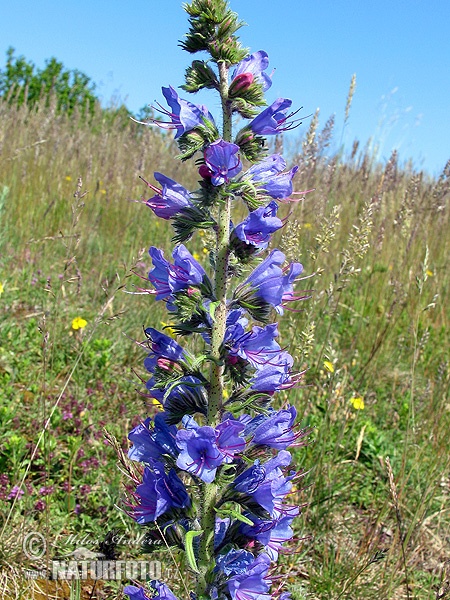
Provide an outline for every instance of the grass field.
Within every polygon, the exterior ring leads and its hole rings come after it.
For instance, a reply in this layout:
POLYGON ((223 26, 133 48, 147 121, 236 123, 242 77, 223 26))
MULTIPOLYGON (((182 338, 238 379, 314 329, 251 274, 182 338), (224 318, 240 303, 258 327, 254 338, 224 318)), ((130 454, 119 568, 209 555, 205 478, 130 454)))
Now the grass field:
MULTIPOLYGON (((297 451, 296 462, 305 470, 304 487, 296 492, 305 509, 297 522, 298 548, 284 557, 284 576, 290 580, 293 599, 425 599, 450 597, 450 442, 449 345, 450 163, 437 181, 402 164, 394 153, 385 165, 376 164, 356 143, 352 150, 326 159, 326 149, 333 136, 332 120, 321 129, 314 118, 291 161, 299 166, 296 189, 316 188, 302 203, 281 206, 282 219, 292 211, 289 223, 274 242, 292 259, 300 259, 309 278, 302 283, 313 292, 300 313, 286 313, 281 322, 282 343, 295 355, 298 368, 307 369, 303 386, 288 393, 304 424, 314 427, 313 441, 297 451)), ((2 598, 120 598, 124 582, 56 582, 26 578, 25 569, 38 570, 54 557, 65 556, 114 530, 131 539, 141 531, 123 512, 121 479, 116 450, 105 439, 105 428, 124 450, 128 449, 127 432, 151 409, 140 395, 144 353, 133 341, 142 339, 142 326, 161 327, 168 319, 163 307, 145 295, 133 295, 151 266, 147 251, 150 244, 169 249, 171 230, 139 201, 146 190, 138 175, 150 180, 157 169, 188 187, 196 187, 196 170, 173 159, 178 149, 157 131, 136 125, 119 113, 99 111, 89 123, 76 113, 69 118, 43 106, 32 112, 0 102, 0 504, 0 557, 2 598), (24 554, 23 540, 33 531, 43 534, 47 552, 33 560, 24 554), (71 327, 78 316, 88 323, 83 329, 71 327)), ((200 256, 208 251, 208 237, 195 236, 189 247, 200 256)), ((140 545, 118 545, 120 558, 141 556, 140 545)), ((173 572, 170 556, 161 551, 163 578, 173 572)), ((172 575, 174 592, 183 594, 180 578, 172 575)))

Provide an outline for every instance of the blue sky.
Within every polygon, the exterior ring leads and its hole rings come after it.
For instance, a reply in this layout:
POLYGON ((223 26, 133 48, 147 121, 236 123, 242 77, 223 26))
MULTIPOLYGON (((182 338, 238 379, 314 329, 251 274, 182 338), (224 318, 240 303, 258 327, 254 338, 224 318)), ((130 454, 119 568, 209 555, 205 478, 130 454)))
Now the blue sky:
MULTIPOLYGON (((336 143, 343 139, 348 152, 355 137, 363 144, 370 143, 378 159, 386 161, 394 147, 398 149, 402 161, 412 158, 416 167, 437 175, 450 157, 450 2, 446 0, 286 0, 231 0, 231 6, 249 26, 240 31, 242 42, 253 51, 264 49, 270 56, 270 69, 276 69, 268 96, 269 102, 280 96, 291 98, 295 107, 304 106, 302 114, 307 115, 320 108, 322 127, 331 114, 336 114, 336 143), (349 120, 344 132, 342 128, 347 92, 353 73, 357 76, 357 85, 349 120)), ((4 4, 0 11, 0 69, 5 65, 6 49, 10 46, 40 67, 53 55, 68 68, 82 70, 97 84, 97 92, 107 104, 114 98, 125 103, 134 112, 161 99, 160 86, 182 85, 184 71, 191 57, 176 45, 187 31, 187 16, 178 0, 15 0, 4 4)), ((191 101, 207 103, 213 113, 219 103, 212 93, 191 101)), ((289 134, 293 145, 299 134, 289 134)))

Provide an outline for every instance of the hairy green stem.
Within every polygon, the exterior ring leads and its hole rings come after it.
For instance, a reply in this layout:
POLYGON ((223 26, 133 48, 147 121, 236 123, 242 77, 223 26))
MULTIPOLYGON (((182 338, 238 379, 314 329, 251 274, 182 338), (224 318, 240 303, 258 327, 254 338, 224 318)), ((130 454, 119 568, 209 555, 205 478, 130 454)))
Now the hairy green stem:
MULTIPOLYGON (((209 396, 207 420, 208 425, 215 427, 220 421, 222 409, 224 384, 223 379, 223 372, 224 368, 221 363, 220 350, 225 334, 227 310, 227 278, 229 254, 230 223, 231 213, 231 198, 224 194, 220 199, 218 222, 216 238, 215 294, 217 302, 214 314, 211 337, 211 363, 209 396)), ((214 547, 215 509, 218 499, 218 487, 214 482, 203 486, 201 527, 203 534, 200 541, 199 556, 199 574, 197 582, 197 598, 205 594, 207 590, 206 574, 214 563, 214 547)), ((228 68, 224 62, 218 63, 220 79, 220 92, 223 116, 223 141, 230 142, 232 138, 232 118, 231 107, 228 101, 228 68)))
MULTIPOLYGON (((231 201, 228 195, 222 195, 219 201, 219 212, 216 236, 215 295, 218 304, 215 309, 211 338, 211 353, 212 359, 210 377, 210 386, 207 421, 208 425, 215 426, 220 420, 223 396, 223 367, 220 360, 220 350, 224 338, 226 326, 227 274, 228 268, 231 207, 231 201)), ((218 64, 220 77, 220 95, 222 104, 223 122, 223 139, 227 142, 231 142, 232 132, 232 118, 231 109, 228 99, 228 67, 222 62, 218 64)))

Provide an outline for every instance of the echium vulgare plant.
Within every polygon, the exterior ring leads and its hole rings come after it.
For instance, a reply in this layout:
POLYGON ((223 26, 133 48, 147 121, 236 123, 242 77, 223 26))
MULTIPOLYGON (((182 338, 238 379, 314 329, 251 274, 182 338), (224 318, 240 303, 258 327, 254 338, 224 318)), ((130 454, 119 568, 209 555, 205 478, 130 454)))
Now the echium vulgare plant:
MULTIPOLYGON (((208 60, 195 60, 187 70, 184 91, 194 93, 204 87, 219 92, 222 110, 222 133, 207 108, 180 98, 173 87, 161 88, 170 109, 162 109, 166 117, 148 123, 174 130, 182 161, 196 156, 200 179, 199 189, 193 193, 160 172, 153 174, 158 185, 146 183, 155 193, 146 203, 157 216, 172 222, 176 246, 169 261, 158 247, 149 249, 153 265, 148 277, 152 287, 146 290, 167 304, 172 337, 151 327, 145 329, 147 356, 144 363, 149 375, 145 394, 164 408, 131 430, 129 458, 141 464, 129 469, 133 483, 127 502, 127 511, 138 523, 147 527, 147 548, 159 543, 171 548, 170 554, 183 551, 196 580, 196 589, 190 592, 190 598, 226 600, 289 598, 288 592, 282 592, 275 566, 279 553, 293 536, 292 523, 300 508, 287 500, 301 474, 292 467, 289 447, 304 445, 307 432, 296 424, 296 409, 288 404, 276 409, 270 405, 276 392, 297 386, 302 374, 294 372, 292 356, 278 344, 278 323, 271 322, 275 313, 282 314, 285 305, 305 298, 307 294, 293 291, 303 269, 300 263, 285 264, 285 255, 277 249, 266 252, 272 234, 284 225, 277 215, 278 203, 293 200, 293 180, 298 167, 288 170, 281 154, 268 155, 264 136, 280 134, 296 125, 290 99, 280 98, 265 108, 264 92, 271 86, 267 54, 263 50, 250 54, 240 43, 235 33, 242 25, 225 0, 195 0, 185 7, 191 28, 181 46, 190 53, 208 52, 208 60), (210 254, 208 268, 204 268, 184 245, 198 229, 212 230, 216 245, 210 254), (197 336, 203 352, 195 355, 174 340, 173 334, 185 339, 197 336), (248 216, 237 225, 231 221, 231 206, 238 203, 248 208, 248 216), (246 120, 240 130, 233 135, 233 116, 246 120)), ((176 598, 165 582, 151 581, 148 588, 131 585, 124 589, 130 599, 162 598, 172 600, 176 598)))

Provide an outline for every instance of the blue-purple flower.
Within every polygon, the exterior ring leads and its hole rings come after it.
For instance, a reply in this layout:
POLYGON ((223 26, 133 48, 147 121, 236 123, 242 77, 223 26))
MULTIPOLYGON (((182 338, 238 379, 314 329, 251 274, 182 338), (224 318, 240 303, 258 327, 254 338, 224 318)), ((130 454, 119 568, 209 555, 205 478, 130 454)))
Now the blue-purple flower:
POLYGON ((275 135, 287 130, 291 129, 296 126, 295 122, 287 120, 295 113, 287 114, 287 110, 291 107, 292 103, 290 99, 279 98, 263 111, 251 121, 247 127, 256 135, 275 135))
POLYGON ((240 475, 236 479, 233 485, 234 489, 250 496, 273 517, 284 513, 284 507, 282 503, 286 495, 291 491, 292 487, 291 480, 295 475, 286 477, 283 473, 282 468, 288 466, 291 461, 291 456, 289 452, 282 450, 276 456, 265 463, 261 464, 257 461, 240 475))
POLYGON ((265 249, 268 245, 271 234, 282 227, 283 223, 276 215, 278 208, 276 202, 272 201, 267 206, 259 208, 250 213, 246 219, 234 228, 233 232, 239 239, 247 244, 253 245, 259 249, 265 249))
POLYGON ((266 554, 260 554, 248 567, 245 572, 236 574, 227 580, 227 586, 232 600, 271 600, 269 592, 271 582, 268 576, 268 572, 270 565, 270 557, 266 554))
POLYGON ((265 480, 266 474, 265 468, 261 465, 259 460, 256 460, 253 465, 248 468, 236 478, 233 484, 233 488, 237 491, 249 495, 253 494, 265 480))
POLYGON ((252 553, 242 549, 237 550, 233 548, 225 554, 219 555, 216 561, 217 567, 228 576, 245 573, 248 568, 254 561, 254 557, 252 553))
POLYGON ((283 310, 282 306, 284 302, 301 299, 293 295, 293 285, 296 279, 303 271, 303 266, 299 263, 292 263, 285 271, 281 267, 285 261, 285 256, 279 249, 274 249, 264 261, 259 265, 255 269, 247 279, 243 286, 250 286, 253 290, 255 295, 274 307, 281 314, 283 310))
POLYGON ((134 443, 128 453, 129 459, 137 461, 148 462, 152 459, 158 459, 164 454, 176 457, 179 451, 175 443, 175 438, 177 431, 176 426, 169 426, 166 421, 163 413, 157 413, 153 420, 148 418, 133 429, 127 438, 134 443))
POLYGON ((164 359, 170 363, 176 363, 185 359, 187 355, 185 351, 175 340, 153 328, 146 328, 145 333, 149 341, 151 341, 150 348, 151 351, 144 361, 144 365, 149 372, 153 373, 161 360, 164 359))
POLYGON ((293 510, 288 514, 269 520, 259 519, 250 514, 245 515, 252 520, 254 524, 252 526, 247 524, 241 524, 240 531, 245 537, 256 540, 264 546, 264 549, 272 561, 276 561, 284 543, 293 538, 293 531, 291 525, 294 518, 298 515, 299 511, 298 507, 295 507, 295 511, 293 510))
POLYGON ((205 119, 214 123, 213 117, 203 105, 198 106, 180 98, 174 88, 170 86, 168 88, 164 87, 162 89, 163 94, 171 110, 171 112, 161 108, 160 110, 171 119, 170 123, 157 120, 153 120, 152 122, 163 128, 176 130, 175 140, 185 133, 190 131, 199 126, 204 125, 205 119))
MULTIPOLYGON (((293 359, 287 352, 283 351, 282 353, 284 361, 279 364, 275 365, 272 359, 272 363, 257 371, 255 375, 250 381, 250 386, 252 390, 271 395, 278 391, 292 387, 294 384, 291 379, 290 369, 293 363, 293 359)), ((278 354, 278 358, 280 358, 280 354, 278 354)))
POLYGON ((152 596, 152 600, 177 600, 176 596, 173 593, 167 585, 163 583, 158 580, 151 580, 150 585, 156 593, 152 596))
POLYGON ((238 154, 239 150, 239 146, 220 139, 207 146, 204 152, 205 165, 207 170, 206 172, 211 179, 211 183, 215 186, 219 186, 229 182, 229 180, 240 172, 242 168, 242 164, 238 154))
POLYGON ((265 445, 280 450, 285 449, 295 441, 296 435, 293 431, 293 427, 297 413, 295 407, 289 406, 288 408, 280 410, 271 414, 264 419, 254 431, 252 442, 256 445, 265 445))
POLYGON ((255 183, 263 193, 279 201, 285 201, 293 192, 293 178, 298 170, 298 166, 294 166, 289 172, 283 172, 287 166, 285 161, 279 154, 273 154, 254 165, 244 174, 243 178, 248 179, 255 183))
POLYGON ((190 506, 190 498, 182 482, 178 477, 174 469, 171 469, 166 475, 163 463, 155 460, 145 467, 142 484, 138 485, 134 494, 138 500, 138 504, 132 507, 132 514, 134 519, 141 524, 154 521, 160 516, 166 512, 174 508, 185 508, 190 506))
POLYGON ((189 192, 184 187, 168 177, 158 172, 154 172, 154 177, 162 187, 161 189, 143 180, 157 195, 147 200, 146 205, 150 207, 157 216, 166 220, 172 218, 184 208, 192 206, 189 192))
POLYGON ((245 450, 246 443, 244 439, 241 435, 245 429, 245 425, 240 422, 233 419, 226 419, 219 424, 215 429, 216 435, 216 443, 219 450, 224 456, 224 463, 230 463, 234 460, 235 455, 245 450))
POLYGON ((255 368, 260 369, 265 365, 270 364, 272 360, 276 360, 276 358, 281 349, 279 345, 275 340, 278 335, 278 326, 276 323, 268 325, 263 328, 258 326, 254 326, 251 331, 246 331, 239 322, 227 329, 225 339, 228 352, 230 357, 239 357, 247 361, 255 368))
POLYGON ((169 263, 164 257, 163 251, 155 247, 150 248, 149 253, 152 259, 154 267, 149 274, 149 279, 156 290, 156 300, 167 299, 170 301, 173 294, 182 290, 185 290, 191 286, 199 286, 202 282, 206 274, 203 268, 194 258, 184 245, 180 244, 174 249, 173 254, 174 264, 169 263))
POLYGON ((275 199, 281 201, 287 201, 293 192, 293 185, 292 181, 299 167, 295 166, 289 171, 278 175, 263 183, 261 188, 266 194, 275 199))
POLYGON ((252 166, 244 173, 243 178, 247 179, 249 178, 258 182, 264 181, 263 182, 270 180, 272 178, 277 176, 285 170, 286 166, 286 161, 280 154, 273 154, 264 158, 252 166))
POLYGON ((177 466, 182 469, 194 474, 206 483, 210 483, 214 480, 217 469, 224 461, 225 457, 217 446, 216 439, 216 434, 214 428, 207 426, 187 430, 183 428, 177 432, 176 443, 180 449, 180 453, 177 459, 177 466))
POLYGON ((272 83, 271 77, 263 72, 268 68, 269 62, 268 55, 265 51, 261 50, 251 54, 245 58, 239 63, 236 66, 232 74, 232 81, 230 87, 233 88, 233 84, 239 76, 246 74, 251 74, 252 78, 251 82, 255 81, 261 85, 264 92, 268 90, 271 87, 272 83))
POLYGON ((124 588, 123 592, 129 597, 129 600, 150 600, 150 596, 146 595, 145 592, 144 588, 135 586, 133 585, 129 585, 124 588))
MULTIPOLYGON (((278 456, 264 464, 266 471, 266 477, 263 483, 251 494, 253 499, 269 513, 272 517, 276 517, 280 515, 284 514, 285 510, 290 511, 292 507, 284 505, 283 502, 286 497, 292 490, 292 485, 291 480, 295 477, 295 473, 289 476, 284 475, 280 467, 270 468, 269 464, 278 458, 277 465, 287 466, 286 463, 288 459, 290 463, 290 454, 286 453, 289 457, 278 456)), ((285 451, 281 451, 280 454, 285 451)))

